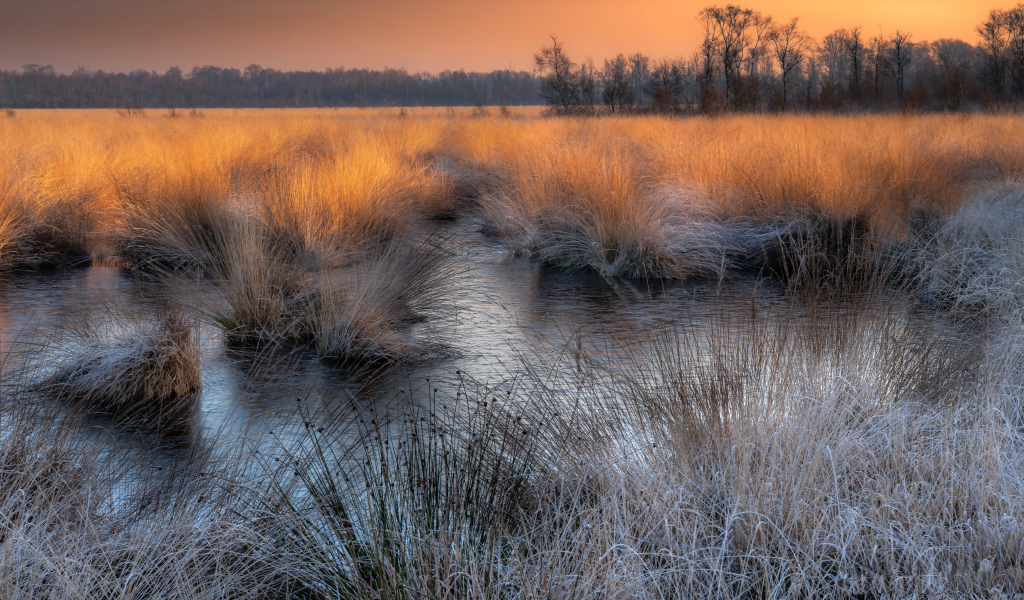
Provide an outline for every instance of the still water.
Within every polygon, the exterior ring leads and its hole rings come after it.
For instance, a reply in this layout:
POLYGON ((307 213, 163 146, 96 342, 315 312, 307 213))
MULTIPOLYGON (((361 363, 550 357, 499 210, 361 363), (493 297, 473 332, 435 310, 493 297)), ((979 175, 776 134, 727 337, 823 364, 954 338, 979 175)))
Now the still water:
MULTIPOLYGON (((484 235, 470 221, 453 225, 448 233, 455 247, 458 270, 448 289, 448 306, 430 321, 417 325, 413 335, 430 335, 441 340, 440 348, 424 359, 379 372, 371 379, 302 350, 272 352, 255 355, 227 347, 212 324, 203 323, 201 336, 203 383, 195 426, 221 440, 239 439, 247 432, 287 431, 301 419, 295 415, 296 398, 311 404, 341 402, 402 403, 413 393, 423 397, 434 387, 451 388, 459 375, 497 387, 514 385, 528 366, 540 371, 555 364, 564 364, 575 340, 601 340, 595 346, 606 364, 629 360, 638 341, 657 331, 697 331, 711 327, 702 337, 726 336, 742 342, 744 331, 723 332, 721 328, 749 325, 752 311, 761 319, 814 320, 823 307, 794 310, 777 289, 748 275, 693 282, 642 282, 603 278, 593 273, 567 272, 527 259, 509 256, 500 243, 484 235)), ((12 364, 28 349, 36 357, 33 369, 43 375, 48 368, 46 348, 66 335, 79 323, 110 318, 110 306, 144 306, 168 297, 191 305, 216 303, 217 289, 210 284, 171 286, 142 282, 118 268, 97 266, 77 271, 15 275, 0 283, 0 346, 12 364)), ((935 320, 919 312, 920 327, 934 329, 935 320)), ((836 302, 825 310, 852 310, 836 302)))

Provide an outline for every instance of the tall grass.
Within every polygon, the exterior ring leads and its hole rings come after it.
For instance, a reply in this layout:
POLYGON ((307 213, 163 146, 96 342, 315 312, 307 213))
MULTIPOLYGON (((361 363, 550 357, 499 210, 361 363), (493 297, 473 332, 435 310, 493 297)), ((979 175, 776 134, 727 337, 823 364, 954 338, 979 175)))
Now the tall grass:
POLYGON ((399 120, 386 111, 299 111, 270 114, 258 111, 214 111, 202 121, 153 117, 125 119, 104 111, 36 113, 0 124, 6 136, 1 152, 8 163, 0 220, 6 232, 0 245, 9 265, 62 264, 116 249, 128 267, 197 270, 223 215, 252 204, 271 234, 323 260, 415 231, 427 217, 451 218, 479 211, 487 229, 504 237, 512 250, 571 268, 589 268, 612 275, 683 278, 713 275, 731 267, 774 266, 777 250, 764 240, 773 233, 787 245, 830 235, 853 222, 868 254, 879 254, 915 235, 918 217, 944 218, 988 185, 1016 185, 1024 162, 1017 121, 1010 116, 738 116, 725 119, 640 117, 627 119, 449 118, 440 111, 412 111, 399 120))
POLYGON ((496 232, 510 239, 515 251, 530 254, 568 268, 588 267, 610 276, 683 278, 712 275, 734 266, 735 257, 751 243, 749 233, 716 216, 713 204, 702 201, 699 192, 659 187, 659 182, 643 170, 643 156, 613 148, 610 152, 578 144, 551 156, 521 157, 515 167, 518 180, 502 192, 487 197, 481 203, 484 215, 496 232))
MULTIPOLYGON (((448 137, 447 152, 471 170, 489 172, 501 184, 483 199, 483 215, 495 232, 508 238, 513 249, 569 266, 587 266, 619 275, 685 277, 712 273, 724 265, 766 262, 758 236, 800 230, 799 238, 830 236, 845 224, 855 222, 872 253, 911 238, 919 214, 948 215, 981 186, 1018 182, 1024 154, 1013 132, 1020 127, 1011 117, 838 117, 804 116, 674 120, 655 118, 466 123, 448 137)), ((825 239, 817 247, 835 246, 825 239)))
POLYGON ((445 252, 420 222, 438 193, 421 159, 436 133, 430 123, 402 123, 394 130, 382 126, 365 130, 346 123, 328 127, 286 121, 243 140, 231 139, 226 147, 205 157, 177 153, 161 173, 124 175, 117 185, 124 218, 116 239, 125 263, 143 272, 199 275, 215 279, 223 291, 227 309, 215 311, 215 319, 234 343, 263 344, 310 342, 322 355, 344 359, 402 358, 418 346, 404 334, 405 324, 436 310, 437 290, 446 277, 445 252))
POLYGON ((1021 191, 1018 186, 996 185, 978 190, 975 196, 949 215, 922 220, 912 246, 916 273, 926 297, 942 306, 956 311, 1002 317, 1009 315, 1012 323, 1021 311, 1021 286, 1024 282, 1024 256, 1022 252, 1024 236, 1021 208, 1021 191))

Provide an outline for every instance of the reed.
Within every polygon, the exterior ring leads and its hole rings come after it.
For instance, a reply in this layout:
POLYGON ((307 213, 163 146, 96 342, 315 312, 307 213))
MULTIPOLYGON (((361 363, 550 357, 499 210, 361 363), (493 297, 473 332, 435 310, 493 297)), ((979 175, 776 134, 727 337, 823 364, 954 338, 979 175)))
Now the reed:
MULTIPOLYGON (((889 116, 836 117, 806 116, 777 118, 750 116, 720 120, 644 118, 465 123, 447 139, 449 155, 472 171, 487 171, 500 184, 482 199, 483 215, 492 231, 507 238, 512 249, 572 267, 584 266, 630 276, 683 278, 711 274, 728 266, 771 263, 779 251, 760 242, 774 233, 789 247, 817 237, 816 251, 834 247, 835 232, 855 223, 866 254, 885 254, 888 246, 905 242, 915 234, 914 222, 920 214, 949 215, 984 186, 1018 181, 1023 150, 1012 135, 1019 125, 1009 117, 924 117, 907 119, 889 116)), ((832 263, 845 259, 829 256, 832 263)))
POLYGON ((2 151, 10 166, 4 188, 4 250, 10 264, 16 245, 25 264, 73 262, 113 244, 129 266, 194 267, 196 250, 201 254, 221 214, 241 204, 266 205, 268 228, 324 251, 344 240, 347 245, 408 234, 410 224, 424 217, 452 218, 479 209, 489 229, 508 238, 510 249, 562 265, 636 277, 701 277, 735 266, 770 263, 776 256, 763 257, 764 235, 796 231, 800 240, 829 233, 856 221, 859 233, 869 232, 871 253, 914 236, 917 216, 946 217, 986 185, 1015 185, 1024 163, 1018 124, 1011 116, 737 116, 724 119, 643 117, 625 119, 451 118, 436 110, 407 111, 409 118, 397 119, 386 111, 296 111, 277 113, 214 110, 203 120, 120 118, 103 111, 36 113, 0 123, 6 135, 2 151))
POLYGON ((734 267, 735 257, 751 242, 749 233, 722 218, 716 217, 714 208, 692 191, 661 187, 642 167, 642 158, 616 149, 606 153, 598 149, 576 144, 555 155, 518 165, 519 181, 501 194, 488 196, 481 204, 483 214, 495 232, 509 239, 514 252, 534 255, 543 260, 569 268, 590 268, 607 275, 646 278, 683 278, 713 275, 734 267))
POLYGON ((329 260, 325 254, 305 252, 286 240, 276 242, 257 218, 240 219, 222 234, 212 273, 226 300, 226 309, 214 312, 214 318, 234 343, 262 345, 308 343, 322 356, 343 361, 402 360, 426 351, 432 343, 411 338, 408 331, 411 325, 429 317, 440 318, 439 309, 446 305, 446 285, 456 269, 442 239, 395 238, 380 247, 361 251, 334 249, 329 260))

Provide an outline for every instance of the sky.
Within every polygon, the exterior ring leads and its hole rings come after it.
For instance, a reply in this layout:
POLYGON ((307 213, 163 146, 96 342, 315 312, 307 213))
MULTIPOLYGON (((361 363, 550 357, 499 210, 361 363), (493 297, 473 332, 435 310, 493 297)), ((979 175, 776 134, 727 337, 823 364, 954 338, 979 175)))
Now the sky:
MULTIPOLYGON (((187 72, 194 66, 210 65, 243 69, 251 64, 282 70, 323 70, 327 68, 403 68, 411 72, 452 70, 487 71, 497 69, 532 70, 532 55, 556 34, 574 61, 590 57, 597 63, 618 53, 644 52, 653 58, 689 56, 701 40, 696 14, 715 0, 74 0, 0 0, 0 69, 17 69, 26 64, 52 65, 61 73, 80 67, 110 71, 152 70, 162 73, 174 65, 187 72)), ((977 43, 975 28, 993 8, 1009 8, 1016 3, 997 0, 750 0, 738 3, 783 21, 800 16, 800 27, 817 39, 837 28, 861 25, 866 34, 910 32, 914 42, 950 37, 977 43)))

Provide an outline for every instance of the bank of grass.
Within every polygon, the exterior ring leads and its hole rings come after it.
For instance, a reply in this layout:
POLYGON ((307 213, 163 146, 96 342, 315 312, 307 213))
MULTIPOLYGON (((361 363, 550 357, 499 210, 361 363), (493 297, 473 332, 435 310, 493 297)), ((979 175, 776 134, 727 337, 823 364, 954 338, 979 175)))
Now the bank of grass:
MULTIPOLYGON (((780 597, 983 593, 993 587, 1011 591, 1021 586, 1014 557, 1021 530, 1005 519, 1019 509, 1019 404, 1013 335, 979 347, 972 327, 948 323, 922 330, 913 324, 914 309, 895 309, 889 296, 838 314, 824 313, 804 323, 789 319, 714 324, 702 334, 662 335, 629 366, 599 364, 580 354, 534 372, 533 384, 510 399, 502 391, 460 386, 466 405, 449 397, 448 414, 435 398, 426 415, 372 412, 358 415, 368 431, 337 463, 325 460, 321 448, 293 456, 281 478, 295 485, 285 496, 306 503, 288 510, 285 545, 304 544, 312 585, 358 597, 403 597, 428 587, 438 598, 493 594, 521 597, 554 591, 574 597, 780 597), (517 501, 518 518, 479 526, 467 518, 438 529, 420 522, 454 502, 456 517, 474 515, 480 497, 489 505, 517 501), (490 466, 519 465, 478 479, 470 493, 458 486, 481 471, 464 453, 492 454, 490 466), (421 489, 424 483, 452 481, 456 490, 421 489), (416 462, 425 442, 435 463, 416 462), (329 547, 330 558, 309 550, 329 547)), ((306 417, 312 431, 325 421, 306 417)))
MULTIPOLYGON (((932 243, 921 238, 921 222, 943 220, 989 189, 1017 186, 1024 161, 1019 122, 1011 115, 732 116, 718 119, 644 117, 573 119, 456 115, 436 110, 209 111, 203 119, 171 119, 156 111, 126 118, 109 111, 33 112, 0 124, 5 134, 0 151, 9 166, 0 187, 0 258, 7 269, 79 264, 93 257, 116 255, 125 267, 145 272, 204 274, 234 272, 225 262, 233 253, 222 246, 237 221, 256 218, 267 241, 260 250, 272 262, 287 256, 286 269, 311 274, 345 268, 356 260, 386 256, 397 238, 419 247, 441 219, 477 217, 487 232, 501 236, 510 250, 571 269, 591 269, 610 276, 681 279, 712 276, 736 269, 760 269, 799 281, 824 271, 833 276, 853 262, 876 272, 918 272, 930 253, 908 254, 932 243)), ((253 325, 256 340, 276 324, 253 325)))
MULTIPOLYGON (((737 225, 763 233, 795 219, 861 220, 872 233, 887 240, 906 239, 919 212, 947 215, 982 185, 1017 183, 1024 161, 1017 120, 1011 115, 738 116, 714 119, 645 117, 576 119, 449 116, 443 111, 410 109, 404 114, 387 110, 209 111, 203 119, 170 119, 155 110, 129 119, 110 111, 34 111, 0 124, 4 131, 4 222, 58 233, 90 251, 116 244, 129 265, 187 261, 190 248, 200 244, 214 207, 257 201, 273 205, 273 226, 299 230, 306 242, 317 246, 321 226, 367 235, 400 235, 411 218, 460 216, 483 199, 483 218, 516 248, 576 266, 650 275, 686 276, 685 254, 724 254, 711 230, 735 238, 737 225)), ((3 247, 23 237, 6 234, 3 247)))
POLYGON ((1017 559, 1024 535, 1016 516, 1022 509, 1018 332, 986 339, 972 322, 915 323, 915 311, 886 293, 838 311, 806 316, 807 307, 791 306, 769 319, 762 314, 742 324, 723 314, 705 330, 662 332, 647 339, 630 364, 604 364, 570 340, 564 363, 538 366, 512 395, 459 380, 455 394, 428 392, 421 410, 356 410, 340 419, 360 432, 359 442, 336 449, 320 427, 335 422, 331 415, 305 414, 307 445, 287 455, 287 466, 276 470, 276 482, 257 505, 278 544, 299 556, 302 597, 401 598, 429 597, 748 598, 968 596, 1020 591, 1024 581, 1017 559))

